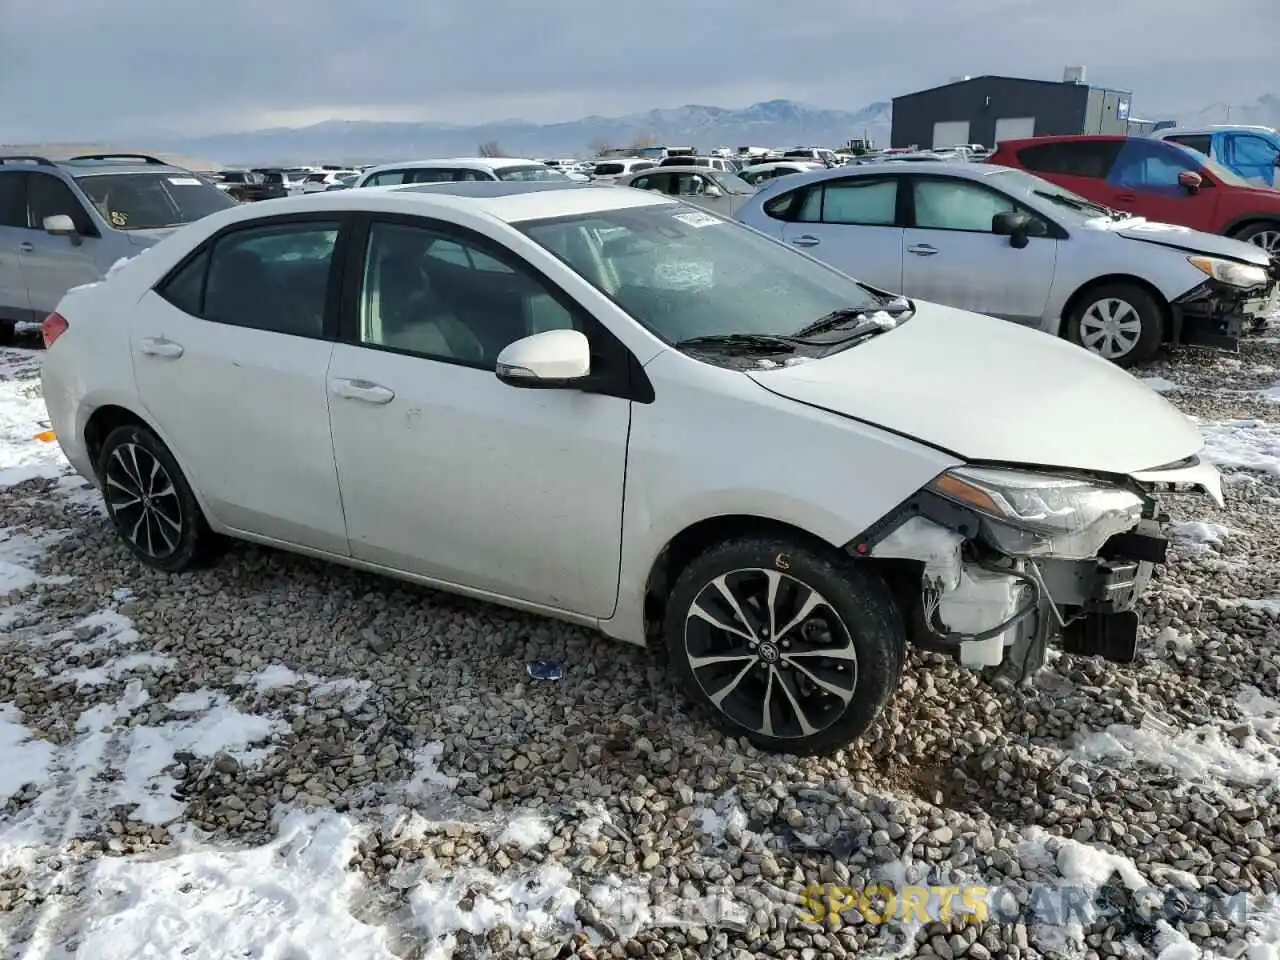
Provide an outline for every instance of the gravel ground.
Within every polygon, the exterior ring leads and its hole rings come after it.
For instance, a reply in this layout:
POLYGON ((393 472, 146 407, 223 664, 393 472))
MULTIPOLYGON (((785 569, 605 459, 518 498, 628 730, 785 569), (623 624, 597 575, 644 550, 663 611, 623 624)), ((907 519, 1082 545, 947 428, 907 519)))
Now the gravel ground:
MULTIPOLYGON (((1264 392, 1280 381, 1280 340, 1261 338, 1233 357, 1188 352, 1139 372, 1204 427, 1226 458, 1243 443, 1273 458, 1227 474, 1227 508, 1173 502, 1180 537, 1143 610, 1144 659, 1128 669, 1064 655, 1054 658, 1031 690, 998 690, 935 655, 910 655, 902 689, 867 738, 832 758, 771 757, 720 735, 680 697, 646 653, 571 627, 240 544, 211 570, 174 578, 141 569, 115 540, 95 495, 69 479, 37 478, 0 489, 7 562, 36 571, 0 605, 0 874, 0 931, 13 955, 116 957, 101 946, 146 915, 173 908, 146 894, 166 867, 202 850, 221 870, 188 871, 174 896, 197 894, 185 918, 216 911, 291 928, 290 952, 260 952, 231 926, 220 935, 150 927, 154 956, 399 957, 911 957, 1162 956, 1276 958, 1280 916, 1271 899, 1280 889, 1280 551, 1280 406, 1264 392), (1072 927, 1038 914, 878 924, 856 911, 809 917, 802 893, 822 883, 859 887, 874 881, 978 884, 1029 901, 1068 885, 1104 902, 1072 927), (247 894, 233 864, 257 850, 296 865, 297 888, 247 894), (335 891, 328 909, 340 953, 304 936, 307 909, 328 883, 335 891), (1134 890, 1149 885, 1188 907, 1163 921, 1138 915, 1134 890), (1204 901, 1240 892, 1255 897, 1248 919, 1204 901), (529 660, 557 661, 564 679, 540 683, 525 672, 529 660), (330 856, 308 876, 300 850, 317 851, 331 837, 330 856)), ((9 352, 10 392, 33 375, 38 358, 9 352)))

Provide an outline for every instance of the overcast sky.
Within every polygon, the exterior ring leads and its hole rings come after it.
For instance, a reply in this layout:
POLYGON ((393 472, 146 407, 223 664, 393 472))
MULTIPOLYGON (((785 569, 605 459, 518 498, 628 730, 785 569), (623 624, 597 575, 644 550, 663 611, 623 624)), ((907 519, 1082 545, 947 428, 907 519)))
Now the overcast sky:
POLYGON ((846 0, 638 0, 615 3, 581 0, 368 0, 0 0, 0 142, 81 140, 174 133, 194 134, 308 123, 330 118, 435 120, 468 124, 513 117, 547 122, 699 103, 734 107, 777 97, 846 110, 940 83, 956 75, 991 73, 1059 79, 1066 64, 1086 64, 1090 83, 1134 90, 1135 116, 1246 101, 1280 90, 1275 70, 1280 0, 846 0))

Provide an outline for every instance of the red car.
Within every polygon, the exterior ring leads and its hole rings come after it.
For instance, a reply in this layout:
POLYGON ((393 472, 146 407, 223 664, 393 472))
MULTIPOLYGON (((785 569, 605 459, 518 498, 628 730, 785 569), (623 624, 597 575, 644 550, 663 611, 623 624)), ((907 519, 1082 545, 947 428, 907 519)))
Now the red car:
POLYGON ((1280 258, 1280 190, 1252 185, 1199 152, 1175 143, 1142 137, 1110 136, 1062 136, 1004 141, 986 162, 1026 170, 1095 202, 1145 218, 1245 240, 1267 249, 1272 256, 1280 258))

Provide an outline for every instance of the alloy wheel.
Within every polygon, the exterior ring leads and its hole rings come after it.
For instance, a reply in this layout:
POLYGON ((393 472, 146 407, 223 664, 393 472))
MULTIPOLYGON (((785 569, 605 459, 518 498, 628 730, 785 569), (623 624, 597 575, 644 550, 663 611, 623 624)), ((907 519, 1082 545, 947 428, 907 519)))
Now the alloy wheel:
POLYGON ((1267 229, 1254 234, 1249 239, 1250 242, 1264 249, 1274 256, 1280 256, 1280 229, 1267 229))
POLYGON ((1079 326, 1079 337, 1083 346, 1109 360, 1116 360, 1130 353, 1138 343, 1142 333, 1142 318, 1134 307, 1126 301, 1116 298, 1106 298, 1094 302, 1082 315, 1079 326))
POLYGON ((173 555, 181 543, 183 526, 182 503, 173 479, 162 463, 146 448, 134 443, 123 443, 110 452, 104 476, 104 499, 119 528, 138 550, 152 558, 162 560, 173 555))
POLYGON ((795 739, 812 736, 838 720, 852 701, 858 682, 857 657, 852 637, 838 613, 822 595, 798 579, 768 568, 745 568, 718 575, 699 591, 686 614, 684 635, 686 656, 695 680, 712 705, 742 727, 774 739, 795 739))

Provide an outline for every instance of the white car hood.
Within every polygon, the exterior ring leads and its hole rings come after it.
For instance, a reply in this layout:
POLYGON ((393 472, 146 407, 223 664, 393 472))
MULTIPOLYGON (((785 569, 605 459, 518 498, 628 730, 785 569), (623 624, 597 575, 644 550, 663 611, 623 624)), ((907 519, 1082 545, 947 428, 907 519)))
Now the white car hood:
POLYGON ((1129 475, 1169 464, 1199 453, 1204 441, 1189 419, 1143 383, 1107 361, 1059 338, 1005 321, 917 300, 917 314, 902 325, 828 357, 747 373, 759 385, 779 395, 902 434, 969 460, 1075 469, 1129 475))
POLYGON ((1257 245, 1192 229, 1184 226, 1168 224, 1138 217, 1119 221, 1102 218, 1088 221, 1085 226, 1089 229, 1115 233, 1128 239, 1148 242, 1264 266, 1269 266, 1269 255, 1257 245))

